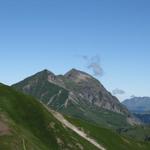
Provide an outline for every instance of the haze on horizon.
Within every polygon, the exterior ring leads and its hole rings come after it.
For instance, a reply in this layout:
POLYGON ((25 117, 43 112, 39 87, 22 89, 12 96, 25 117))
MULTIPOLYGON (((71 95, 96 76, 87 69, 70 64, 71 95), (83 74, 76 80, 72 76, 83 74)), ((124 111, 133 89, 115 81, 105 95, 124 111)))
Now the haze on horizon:
POLYGON ((66 0, 57 0, 53 1, 45 0, 28 0, 24 1, 14 0, 1 0, 0 5, 0 48, 1 56, 0 63, 1 71, 0 82, 10 85, 46 68, 47 69, 57 74, 63 74, 72 68, 76 68, 89 73, 93 75, 102 82, 103 85, 110 91, 115 92, 117 97, 121 100, 128 98, 132 95, 139 96, 150 96, 149 90, 150 88, 150 72, 149 68, 150 64, 150 46, 149 42, 150 36, 150 0, 128 0, 124 1, 116 0, 78 0, 74 1, 66 0))

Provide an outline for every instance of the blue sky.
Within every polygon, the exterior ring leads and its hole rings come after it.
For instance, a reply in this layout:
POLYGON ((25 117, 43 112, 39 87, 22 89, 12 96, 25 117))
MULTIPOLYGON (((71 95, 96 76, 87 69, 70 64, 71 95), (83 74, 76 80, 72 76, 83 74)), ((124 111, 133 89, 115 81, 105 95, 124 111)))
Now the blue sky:
POLYGON ((0 82, 7 84, 12 84, 30 75, 46 68, 57 74, 62 74, 73 68, 80 69, 87 72, 92 73, 86 66, 86 63, 82 56, 89 56, 87 57, 99 56, 101 60, 100 64, 104 71, 104 75, 101 77, 96 76, 104 85, 110 91, 117 88, 124 90, 127 93, 118 96, 120 100, 130 97, 131 95, 140 96, 150 96, 150 68, 149 70, 150 62, 150 8, 149 10, 150 4, 149 0, 52 0, 0 0, 0 67, 1 69, 0 82))

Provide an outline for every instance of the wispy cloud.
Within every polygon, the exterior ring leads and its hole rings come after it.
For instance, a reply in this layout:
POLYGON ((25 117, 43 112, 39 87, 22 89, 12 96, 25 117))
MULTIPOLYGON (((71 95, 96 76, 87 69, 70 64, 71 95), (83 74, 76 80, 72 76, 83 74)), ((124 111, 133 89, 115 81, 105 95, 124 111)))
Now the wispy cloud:
POLYGON ((99 77, 103 76, 104 72, 100 62, 100 57, 98 55, 91 57, 89 57, 85 55, 81 57, 86 61, 86 65, 87 69, 91 70, 94 76, 99 76, 99 77))
POLYGON ((116 88, 117 89, 115 89, 112 91, 113 95, 122 95, 126 93, 124 90, 116 88))

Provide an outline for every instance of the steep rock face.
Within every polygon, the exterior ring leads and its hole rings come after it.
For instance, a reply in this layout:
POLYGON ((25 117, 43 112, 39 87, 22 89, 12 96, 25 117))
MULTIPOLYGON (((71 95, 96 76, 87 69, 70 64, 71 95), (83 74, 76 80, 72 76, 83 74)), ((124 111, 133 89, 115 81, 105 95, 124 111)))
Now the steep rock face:
POLYGON ((56 75, 48 70, 44 70, 18 83, 12 86, 16 89, 30 95, 34 96, 42 102, 56 110, 82 119, 87 118, 87 120, 91 120, 95 121, 99 123, 103 122, 104 119, 106 123, 107 122, 116 122, 120 118, 127 120, 132 120, 132 116, 131 115, 125 107, 120 103, 116 97, 112 96, 110 92, 107 91, 99 81, 90 75, 84 72, 74 69, 73 69, 64 75, 56 75), (113 120, 111 116, 113 114, 110 112, 114 112, 113 117, 114 115, 116 119, 113 120), (102 115, 103 120, 101 121, 100 115, 102 115), (119 114, 125 116, 123 117, 119 116, 119 114))
POLYGON ((107 91, 104 87, 98 80, 94 78, 90 75, 84 72, 74 69, 72 69, 72 70, 65 74, 64 77, 72 82, 72 83, 76 88, 77 89, 72 89, 72 86, 68 87, 69 89, 73 91, 73 92, 78 98, 88 102, 92 105, 94 105, 101 108, 108 109, 108 110, 123 114, 128 113, 128 112, 125 107, 122 106, 116 97, 112 96, 110 92, 107 91))

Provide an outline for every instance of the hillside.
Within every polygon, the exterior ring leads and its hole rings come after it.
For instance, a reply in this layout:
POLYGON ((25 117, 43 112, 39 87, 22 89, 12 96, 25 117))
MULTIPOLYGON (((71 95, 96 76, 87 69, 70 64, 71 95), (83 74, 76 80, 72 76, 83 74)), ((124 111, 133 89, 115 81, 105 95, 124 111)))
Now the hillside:
POLYGON ((75 69, 73 69, 64 75, 56 75, 48 70, 44 70, 12 86, 14 88, 25 93, 33 96, 48 106, 60 112, 74 117, 79 118, 109 127, 115 128, 137 124, 137 122, 127 109, 119 102, 117 98, 111 95, 97 79, 86 73, 75 69))
MULTIPOLYGON (((137 137, 140 133, 142 135, 143 129, 140 130, 139 128, 131 130, 130 135, 131 134, 133 135, 133 138, 130 138, 125 135, 115 134, 117 133, 113 131, 99 126, 97 125, 92 124, 89 122, 81 120, 77 120, 74 118, 66 116, 67 119, 72 123, 78 127, 83 131, 84 131, 90 135, 90 137, 92 137, 98 141, 98 142, 103 144, 107 150, 149 150, 150 148, 150 143, 138 140, 134 140, 138 138, 135 138, 134 135, 135 137, 135 133, 131 133, 132 132, 139 132, 139 134, 137 134, 137 137)), ((150 132, 149 130, 148 132, 150 132)), ((147 130, 146 131, 147 133, 147 130)))
POLYGON ((68 149, 77 150, 97 150, 98 148, 74 132, 78 129, 78 132, 87 134, 89 139, 93 138, 99 144, 104 146, 108 150, 130 150, 128 149, 135 150, 147 150, 150 148, 150 144, 142 142, 137 142, 126 137, 124 137, 108 129, 97 126, 85 121, 78 120, 74 118, 70 117, 65 117, 68 121, 60 117, 61 116, 45 106, 45 107, 35 99, 31 97, 18 92, 7 86, 0 84, 0 149, 5 150, 22 150, 20 149, 27 150, 63 150, 68 149), (64 125, 69 121, 75 129, 74 131, 66 126, 64 125))
POLYGON ((20 93, 7 86, 0 84, 0 149, 3 150, 22 150, 20 149, 27 150, 47 150, 52 149, 50 150, 73 149, 91 149, 96 150, 97 148, 68 128, 64 127, 61 122, 60 122, 36 100, 33 98, 20 93))

